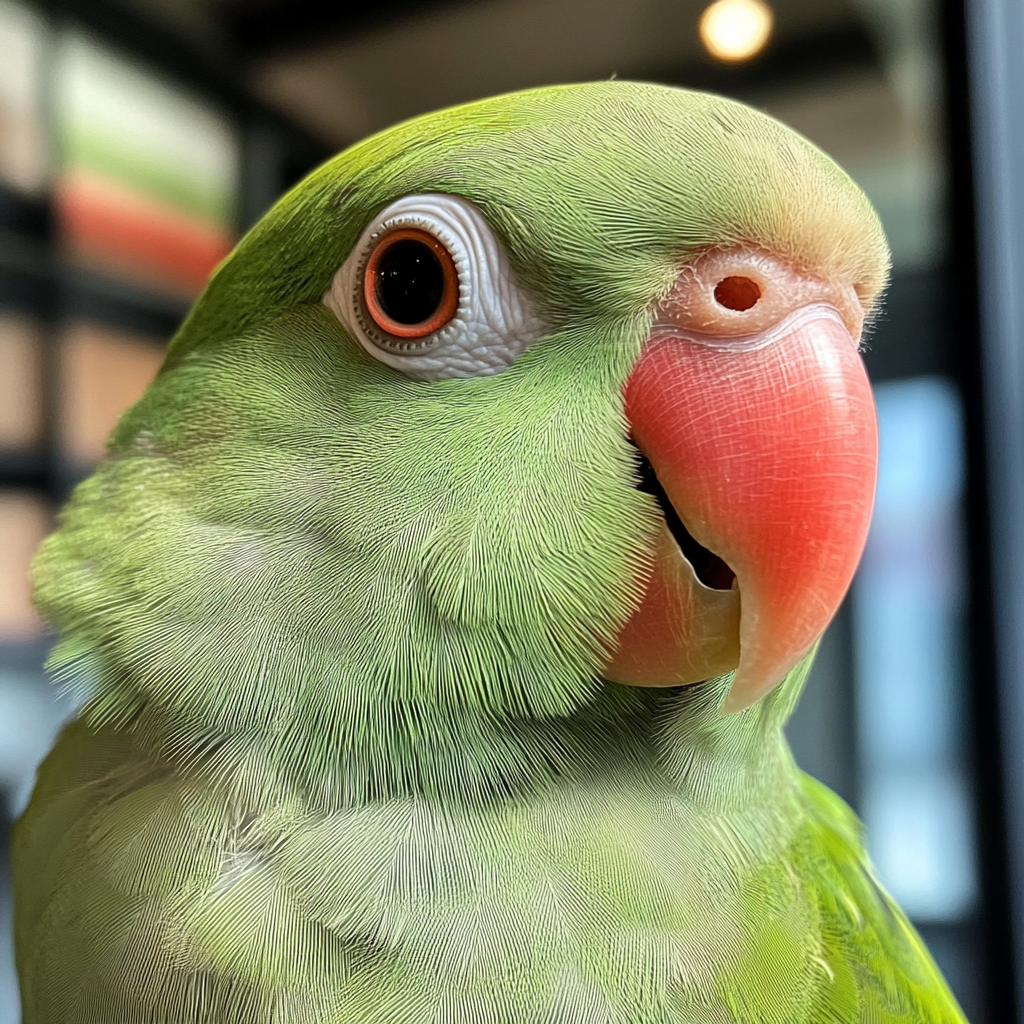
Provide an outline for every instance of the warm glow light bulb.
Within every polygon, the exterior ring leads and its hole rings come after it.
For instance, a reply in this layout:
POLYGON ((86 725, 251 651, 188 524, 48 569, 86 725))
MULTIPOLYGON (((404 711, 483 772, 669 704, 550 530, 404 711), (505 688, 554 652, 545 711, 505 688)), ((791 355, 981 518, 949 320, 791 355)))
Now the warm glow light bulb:
POLYGON ((699 26, 700 36, 708 52, 720 59, 730 61, 741 61, 751 58, 763 49, 772 31, 774 17, 771 8, 762 0, 716 0, 702 14, 699 26))

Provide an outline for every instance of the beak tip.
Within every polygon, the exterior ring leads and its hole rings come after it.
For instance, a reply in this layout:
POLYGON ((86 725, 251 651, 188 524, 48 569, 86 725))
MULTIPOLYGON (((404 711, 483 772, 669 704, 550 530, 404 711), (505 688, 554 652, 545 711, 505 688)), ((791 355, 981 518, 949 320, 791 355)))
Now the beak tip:
POLYGON ((789 676, 799 669, 809 654, 816 649, 818 641, 816 640, 811 645, 803 649, 797 656, 788 658, 783 666, 776 662, 774 666, 764 671, 757 671, 744 664, 744 660, 741 653, 740 665, 733 674, 731 685, 720 706, 720 713, 724 716, 735 714, 751 707, 782 684, 789 676))
POLYGON ((726 694, 719 708, 720 714, 724 717, 746 710, 754 701, 740 696, 737 692, 734 684, 732 684, 726 694))
POLYGON ((738 671, 734 674, 732 682, 720 706, 720 711, 723 716, 727 716, 744 711, 756 704, 760 698, 773 689, 776 681, 770 681, 760 683, 748 682, 738 671))

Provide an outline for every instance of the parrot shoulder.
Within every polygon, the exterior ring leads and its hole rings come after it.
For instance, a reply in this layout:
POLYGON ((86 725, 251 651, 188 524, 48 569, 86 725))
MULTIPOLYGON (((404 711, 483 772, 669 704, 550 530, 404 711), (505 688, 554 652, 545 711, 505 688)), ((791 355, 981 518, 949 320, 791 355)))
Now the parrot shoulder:
POLYGON ((802 774, 801 785, 808 823, 805 840, 795 852, 801 863, 793 865, 813 887, 820 914, 823 954, 830 982, 819 991, 820 1008, 812 1020, 868 1020, 882 1024, 966 1024, 965 1017, 916 931, 876 879, 864 849, 860 823, 844 801, 810 776, 802 774), (852 1019, 844 1008, 851 1000, 860 1007, 858 1017, 852 1019))
POLYGON ((323 928, 304 921, 261 865, 247 822, 213 792, 139 752, 126 734, 77 721, 68 727, 41 768, 33 798, 14 833, 16 947, 25 1024, 88 1019, 143 1020, 158 1016, 168 1024, 194 1020, 197 1005, 208 1022, 267 1018, 280 991, 296 991, 293 1021, 321 1020, 325 995, 309 982, 325 959, 324 943, 332 941, 323 928))

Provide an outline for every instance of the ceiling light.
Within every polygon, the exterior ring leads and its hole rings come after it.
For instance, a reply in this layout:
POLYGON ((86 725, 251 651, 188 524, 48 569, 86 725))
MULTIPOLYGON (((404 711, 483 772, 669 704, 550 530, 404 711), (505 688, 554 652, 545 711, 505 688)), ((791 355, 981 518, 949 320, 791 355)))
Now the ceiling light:
POLYGON ((760 52, 767 42, 772 30, 774 18, 771 8, 762 0, 716 0, 702 14, 699 25, 701 39, 708 52, 715 57, 727 61, 740 61, 748 59, 760 52))

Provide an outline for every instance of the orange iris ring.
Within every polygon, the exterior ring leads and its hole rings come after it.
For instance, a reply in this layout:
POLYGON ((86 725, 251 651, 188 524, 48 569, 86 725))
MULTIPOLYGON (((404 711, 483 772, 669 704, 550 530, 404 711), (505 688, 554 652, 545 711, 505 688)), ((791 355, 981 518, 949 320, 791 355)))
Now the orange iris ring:
POLYGON ((405 339, 415 339, 422 338, 437 331, 453 318, 458 308, 459 300, 459 277, 453 258, 447 249, 435 236, 424 230, 416 228, 400 228, 390 232, 380 239, 367 262, 363 277, 363 297, 367 312, 376 326, 392 336, 405 339), (444 285, 441 301, 436 311, 427 319, 415 324, 404 324, 393 319, 381 308, 376 292, 376 279, 381 260, 394 243, 411 240, 419 242, 427 246, 436 256, 442 269, 444 285))

